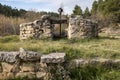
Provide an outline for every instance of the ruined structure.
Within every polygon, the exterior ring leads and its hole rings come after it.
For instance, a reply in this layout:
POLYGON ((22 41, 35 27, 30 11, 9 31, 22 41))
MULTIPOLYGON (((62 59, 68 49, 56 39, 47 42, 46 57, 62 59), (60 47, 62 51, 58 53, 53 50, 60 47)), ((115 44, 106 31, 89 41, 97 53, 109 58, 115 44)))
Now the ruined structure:
POLYGON ((43 15, 45 16, 42 16, 40 20, 37 20, 33 22, 28 23, 24 23, 20 25, 20 39, 36 38, 41 38, 39 39, 48 38, 53 38, 55 32, 54 28, 54 24, 67 23, 68 21, 69 25, 67 31, 68 34, 67 35, 68 39, 77 38, 87 38, 96 37, 98 36, 98 32, 97 23, 93 22, 93 21, 88 19, 84 19, 80 16, 75 16, 69 17, 69 21, 65 20, 59 20, 49 19, 51 18, 47 15, 43 15))
POLYGON ((68 37, 69 39, 74 38, 86 38, 97 37, 98 35, 98 30, 97 23, 96 23, 89 19, 83 19, 82 16, 71 16, 69 19, 69 25, 67 31, 68 29, 68 37))
POLYGON ((52 38, 53 37, 54 27, 53 29, 54 26, 50 23, 49 16, 47 15, 43 16, 42 16, 40 20, 37 20, 33 22, 20 24, 20 39, 37 38, 52 38))

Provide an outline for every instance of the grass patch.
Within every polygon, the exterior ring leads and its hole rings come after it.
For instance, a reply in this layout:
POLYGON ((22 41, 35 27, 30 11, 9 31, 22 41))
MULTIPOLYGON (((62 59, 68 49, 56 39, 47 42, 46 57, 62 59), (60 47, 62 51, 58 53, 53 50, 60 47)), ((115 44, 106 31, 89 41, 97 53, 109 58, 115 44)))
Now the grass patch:
POLYGON ((46 54, 53 52, 64 52, 66 53, 68 58, 70 59, 77 58, 93 58, 97 57, 110 58, 120 58, 120 47, 119 42, 120 44, 120 39, 118 38, 119 39, 114 38, 114 39, 108 37, 110 36, 100 36, 99 38, 79 39, 75 39, 69 40, 65 38, 61 39, 54 40, 48 39, 44 40, 32 39, 21 41, 19 40, 19 36, 13 35, 11 36, 1 37, 0 40, 0 51, 18 51, 20 47, 22 47, 27 50, 29 50, 36 51, 41 53, 46 54))
POLYGON ((98 65, 99 66, 87 65, 82 68, 74 68, 70 70, 70 75, 72 79, 73 80, 120 80, 120 76, 119 73, 120 75, 120 70, 119 69, 109 68, 108 68, 104 66, 98 65))

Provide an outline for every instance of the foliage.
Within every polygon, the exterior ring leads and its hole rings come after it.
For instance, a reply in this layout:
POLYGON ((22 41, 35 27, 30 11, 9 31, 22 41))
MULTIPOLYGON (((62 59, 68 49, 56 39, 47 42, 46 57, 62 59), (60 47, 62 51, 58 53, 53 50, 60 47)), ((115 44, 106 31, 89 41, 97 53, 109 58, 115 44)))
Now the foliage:
POLYGON ((83 15, 85 19, 86 18, 88 18, 92 15, 91 14, 88 7, 86 7, 86 8, 83 15))
POLYGON ((92 5, 92 9, 91 12, 93 15, 96 14, 98 5, 98 2, 95 0, 92 5))
POLYGON ((19 34, 19 26, 20 24, 25 22, 26 21, 28 20, 21 18, 19 18, 15 17, 17 18, 13 17, 15 18, 9 17, 7 17, 3 15, 0 15, 0 36, 12 35, 15 34, 13 35, 19 34))
POLYGON ((108 27, 114 24, 119 23, 120 23, 120 7, 119 3, 120 5, 120 0, 95 0, 93 3, 91 12, 92 14, 92 18, 98 20, 99 22, 99 26, 104 27, 108 27))
POLYGON ((70 75, 72 79, 73 80, 119 80, 120 78, 120 74, 119 76, 120 72, 119 69, 112 68, 108 68, 104 66, 100 65, 95 65, 97 66, 91 65, 85 65, 84 67, 80 68, 74 68, 70 70, 71 75, 70 73, 70 75))
POLYGON ((82 10, 80 6, 76 5, 75 6, 73 12, 74 15, 82 15, 82 10))
POLYGON ((22 17, 22 15, 26 13, 26 10, 22 9, 19 10, 15 8, 10 7, 12 6, 2 5, 0 2, 0 14, 4 14, 6 16, 11 17, 9 16, 18 17, 22 17))

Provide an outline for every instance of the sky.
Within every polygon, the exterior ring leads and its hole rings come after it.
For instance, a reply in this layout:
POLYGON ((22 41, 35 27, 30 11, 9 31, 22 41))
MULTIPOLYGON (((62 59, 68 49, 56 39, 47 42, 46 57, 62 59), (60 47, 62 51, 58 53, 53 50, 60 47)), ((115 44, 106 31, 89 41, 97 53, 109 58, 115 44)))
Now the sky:
POLYGON ((71 14, 73 10, 75 5, 77 4, 77 5, 81 6, 82 10, 86 10, 85 9, 87 6, 90 10, 92 5, 92 4, 94 0, 0 0, 0 3, 3 4, 8 5, 13 7, 11 8, 13 8, 17 7, 15 8, 19 9, 23 8, 21 9, 32 10, 41 11, 45 11, 50 12, 48 11, 53 12, 51 11, 56 12, 58 12, 58 8, 62 6, 62 7, 64 10, 64 14, 71 14))

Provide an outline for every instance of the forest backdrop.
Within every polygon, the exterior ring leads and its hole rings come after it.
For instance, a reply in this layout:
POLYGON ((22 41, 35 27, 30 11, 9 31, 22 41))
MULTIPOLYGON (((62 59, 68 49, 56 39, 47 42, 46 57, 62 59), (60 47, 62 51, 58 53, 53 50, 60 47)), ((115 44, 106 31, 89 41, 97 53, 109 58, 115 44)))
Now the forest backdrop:
MULTIPOLYGON (((120 23, 120 0, 96 0, 98 1, 94 1, 92 5, 92 9, 90 11, 88 7, 86 7, 86 9, 84 11, 82 10, 80 5, 79 4, 75 5, 73 12, 72 16, 73 15, 81 15, 85 18, 92 19, 97 21, 100 28, 102 29, 103 28, 107 28, 105 27, 110 28, 110 27, 113 28, 118 28, 118 26, 120 23)), ((44 11, 38 12, 34 10, 26 11, 28 10, 21 9, 11 8, 13 7, 6 5, 2 5, 0 2, 0 36, 2 36, 14 34, 19 34, 19 24, 26 22, 35 21, 33 20, 40 19, 40 18, 42 15, 47 14, 51 16, 53 18, 58 18, 59 16, 59 14, 54 12, 46 12, 44 11)), ((68 16, 66 15, 64 14, 64 16, 68 16)))

